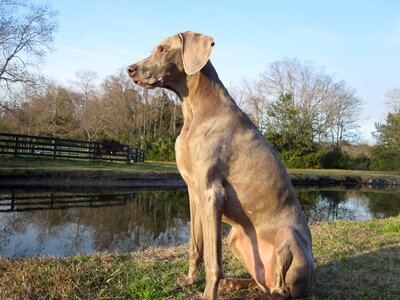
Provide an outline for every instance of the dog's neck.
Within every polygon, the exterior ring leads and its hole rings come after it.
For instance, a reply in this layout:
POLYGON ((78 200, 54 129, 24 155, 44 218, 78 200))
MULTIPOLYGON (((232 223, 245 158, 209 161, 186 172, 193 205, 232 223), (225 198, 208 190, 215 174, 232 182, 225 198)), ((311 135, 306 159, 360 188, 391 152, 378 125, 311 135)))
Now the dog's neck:
POLYGON ((233 104, 234 102, 227 91, 210 61, 208 61, 201 71, 193 75, 187 75, 185 83, 175 89, 174 89, 182 101, 182 105, 185 122, 191 122, 194 114, 201 108, 214 109, 216 104, 223 102, 227 104, 233 104))

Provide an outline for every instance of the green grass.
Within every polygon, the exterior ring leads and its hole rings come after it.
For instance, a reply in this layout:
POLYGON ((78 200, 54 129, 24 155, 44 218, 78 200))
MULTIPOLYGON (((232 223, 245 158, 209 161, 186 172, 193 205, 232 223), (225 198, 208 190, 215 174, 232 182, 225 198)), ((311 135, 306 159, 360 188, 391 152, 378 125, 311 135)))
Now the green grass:
MULTIPOLYGON (((201 270, 200 281, 192 287, 180 288, 175 285, 176 278, 187 272, 187 245, 164 249, 155 248, 133 253, 83 255, 60 259, 52 258, 45 258, 14 260, 0 259, 0 299, 183 299, 188 299, 202 291, 205 283, 203 269, 201 270)), ((319 223, 311 225, 313 236, 313 247, 316 264, 316 270, 312 295, 307 299, 400 299, 400 234, 399 230, 400 216, 391 218, 356 223, 340 221, 328 223, 319 223)), ((224 245, 224 268, 227 276, 248 276, 239 262, 233 258, 224 245)), ((219 293, 219 299, 253 299, 262 293, 256 288, 243 291, 225 291, 219 293)))
POLYGON ((64 160, 60 159, 56 160, 43 158, 16 158, 0 156, 0 171, 6 172, 41 171, 89 171, 113 173, 128 172, 146 172, 169 173, 177 173, 178 171, 175 162, 159 162, 147 161, 143 163, 134 163, 128 164, 121 162, 110 162, 100 161, 96 162, 72 160, 64 160))
POLYGON ((400 222, 396 223, 389 223, 383 226, 382 228, 382 232, 385 233, 400 233, 400 222))
POLYGON ((291 174, 301 174, 322 175, 326 175, 349 176, 366 176, 364 175, 374 176, 387 175, 400 176, 400 172, 398 171, 378 171, 360 170, 356 170, 334 169, 288 169, 288 173, 291 174))
MULTIPOLYGON (((38 158, 14 158, 11 156, 0 156, 0 171, 20 171, 27 170, 56 171, 72 171, 79 170, 86 171, 109 172, 147 172, 170 173, 177 173, 178 171, 175 162, 163 162, 147 161, 143 163, 132 163, 132 164, 108 162, 96 162, 72 160, 56 160, 37 157, 38 158)), ((383 176, 389 176, 400 180, 400 172, 356 170, 322 169, 288 169, 288 173, 293 176, 331 176, 335 177, 348 176, 359 176, 364 177, 383 176)))

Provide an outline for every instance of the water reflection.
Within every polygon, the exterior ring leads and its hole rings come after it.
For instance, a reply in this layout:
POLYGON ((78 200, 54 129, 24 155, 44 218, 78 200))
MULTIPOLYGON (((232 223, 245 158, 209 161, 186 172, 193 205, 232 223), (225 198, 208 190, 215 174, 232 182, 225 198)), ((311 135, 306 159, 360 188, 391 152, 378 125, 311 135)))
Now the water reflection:
POLYGON ((0 197, 1 208, 0 219, 0 255, 7 257, 19 257, 49 255, 57 255, 64 256, 78 253, 110 251, 133 251, 143 247, 182 244, 188 240, 189 224, 188 195, 186 191, 141 191, 143 192, 113 193, 97 195, 77 195, 73 193, 49 194, 46 199, 46 193, 2 193, 0 197))
MULTIPOLYGON (((62 256, 91 252, 132 251, 151 246, 163 246, 183 244, 189 240, 189 212, 187 191, 117 191, 76 193, 71 192, 15 191, 0 191, 0 255, 4 257, 19 257, 53 255, 62 256)), ((325 190, 297 188, 297 193, 309 222, 342 219, 359 220, 396 215, 400 213, 400 191, 325 190)))
POLYGON ((302 205, 303 210, 309 222, 323 221, 344 220, 361 221, 373 218, 383 218, 398 215, 400 212, 400 191, 392 190, 387 191, 377 190, 340 190, 336 189, 326 190, 297 188, 296 193, 302 205))

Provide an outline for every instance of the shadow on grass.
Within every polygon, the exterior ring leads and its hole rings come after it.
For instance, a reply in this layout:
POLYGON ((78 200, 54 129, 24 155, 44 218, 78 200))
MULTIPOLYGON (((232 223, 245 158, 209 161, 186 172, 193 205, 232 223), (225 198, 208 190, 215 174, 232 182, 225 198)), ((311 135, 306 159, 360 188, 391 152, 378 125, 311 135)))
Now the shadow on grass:
MULTIPOLYGON (((400 299, 400 247, 388 247, 390 248, 355 256, 351 256, 351 253, 340 253, 338 259, 331 261, 324 265, 316 265, 314 282, 313 283, 312 294, 304 299, 308 300, 323 299, 400 299)), ((237 292, 228 292, 220 291, 218 299, 229 300, 265 300, 270 299, 268 295, 263 295, 259 289, 255 288, 254 289, 237 292)))
POLYGON ((400 247, 393 247, 352 257, 350 253, 342 253, 338 255, 338 259, 321 266, 317 264, 313 289, 313 295, 308 299, 400 299, 400 247))

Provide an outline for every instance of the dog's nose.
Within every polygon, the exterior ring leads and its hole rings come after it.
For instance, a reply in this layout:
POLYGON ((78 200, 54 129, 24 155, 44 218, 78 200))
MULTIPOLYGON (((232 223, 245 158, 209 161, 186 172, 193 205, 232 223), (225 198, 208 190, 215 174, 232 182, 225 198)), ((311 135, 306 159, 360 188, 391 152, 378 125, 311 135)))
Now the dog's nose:
POLYGON ((134 65, 131 65, 126 68, 127 72, 130 76, 133 76, 137 69, 137 65, 136 64, 132 64, 134 65))

